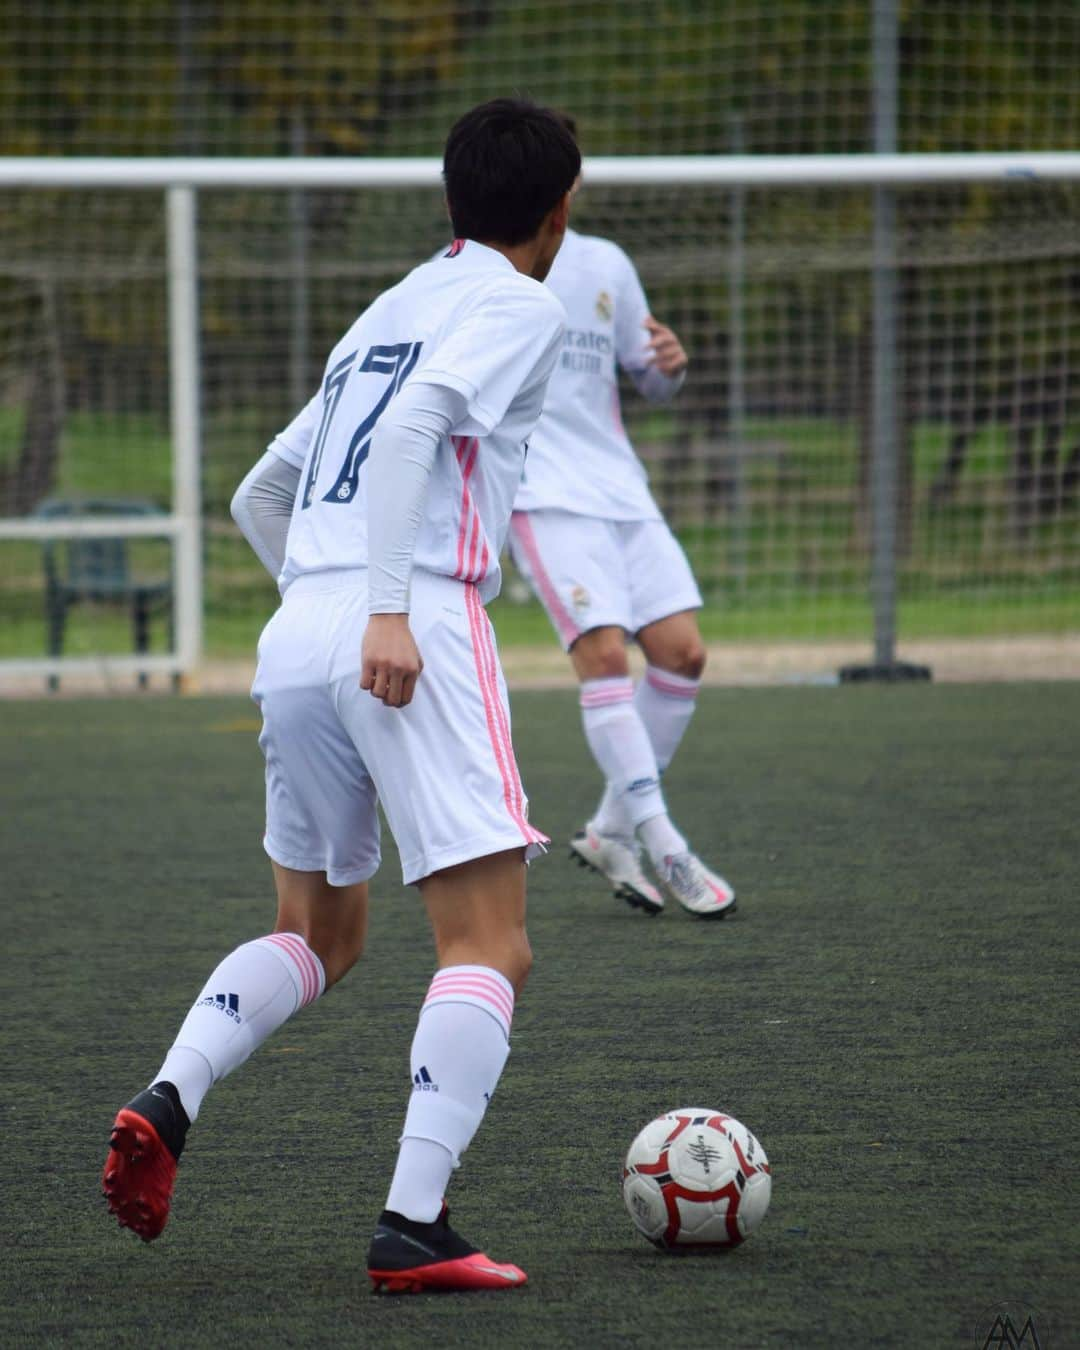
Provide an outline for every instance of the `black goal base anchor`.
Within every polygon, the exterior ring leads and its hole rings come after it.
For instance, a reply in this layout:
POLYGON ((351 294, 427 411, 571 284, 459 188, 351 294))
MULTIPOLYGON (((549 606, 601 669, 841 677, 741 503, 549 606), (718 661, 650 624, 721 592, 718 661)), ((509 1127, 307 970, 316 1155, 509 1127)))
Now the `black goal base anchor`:
POLYGON ((900 661, 896 661, 885 664, 855 664, 842 667, 839 672, 840 683, 861 683, 866 682, 889 683, 928 682, 932 679, 931 669, 926 666, 900 661))

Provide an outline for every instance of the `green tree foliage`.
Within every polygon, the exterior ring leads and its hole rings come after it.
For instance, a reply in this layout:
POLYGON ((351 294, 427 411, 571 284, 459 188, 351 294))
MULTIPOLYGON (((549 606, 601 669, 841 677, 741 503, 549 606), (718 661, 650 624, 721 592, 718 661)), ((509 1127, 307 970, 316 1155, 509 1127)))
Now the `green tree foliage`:
MULTIPOLYGON (((519 90, 573 111, 589 153, 852 153, 870 150, 873 98, 870 0, 487 0, 306 0, 52 0, 48 6, 15 0, 0 16, 0 154, 436 154, 452 118, 477 100, 519 90)), ((920 376, 933 406, 1005 407, 1016 371, 1030 381, 1051 368, 1060 384, 1077 364, 1076 293, 1062 222, 1078 237, 1076 192, 1042 191, 1018 217, 1018 198, 996 189, 910 194, 899 203, 905 316, 936 335, 928 349, 945 375, 920 376), (1025 292, 1012 279, 1013 258, 1032 258, 1047 280, 1025 292)), ((64 333, 35 339, 40 350, 61 351, 71 397, 91 406, 159 399, 165 370, 161 200, 153 194, 26 193, 9 200, 0 227, 0 303, 40 324, 53 312, 64 333), (107 371, 130 375, 118 394, 107 371), (59 287, 52 308, 38 299, 59 287)), ((204 339, 210 399, 242 360, 280 371, 289 345, 290 283, 302 273, 323 290, 310 347, 321 352, 341 320, 438 242, 438 207, 414 197, 323 193, 308 195, 307 261, 299 264, 283 195, 203 194, 204 339)), ((900 0, 900 148, 911 152, 1073 147, 1080 143, 1080 5, 1074 0, 900 0)), ((760 362, 761 397, 844 411, 858 402, 847 375, 824 383, 816 369, 866 372, 870 201, 867 191, 749 193, 746 204, 745 275, 748 345, 760 362), (828 354, 798 370, 786 350, 793 330, 828 354)), ((731 194, 683 192, 674 208, 669 194, 639 194, 632 213, 599 193, 584 195, 581 220, 616 232, 640 261, 657 307, 692 321, 707 354, 709 417, 722 402, 727 367, 731 194)), ((268 378, 279 401, 284 380, 268 378)))
POLYGON ((435 85, 451 79, 459 67, 462 42, 485 20, 486 4, 419 4, 409 0, 380 0, 370 5, 311 0, 304 4, 210 3, 205 0, 113 0, 107 5, 79 0, 53 0, 49 6, 30 6, 0 25, 0 60, 7 75, 0 85, 0 153, 289 153, 296 121, 304 125, 306 147, 318 154, 363 154, 376 150, 388 118, 423 103, 435 85))

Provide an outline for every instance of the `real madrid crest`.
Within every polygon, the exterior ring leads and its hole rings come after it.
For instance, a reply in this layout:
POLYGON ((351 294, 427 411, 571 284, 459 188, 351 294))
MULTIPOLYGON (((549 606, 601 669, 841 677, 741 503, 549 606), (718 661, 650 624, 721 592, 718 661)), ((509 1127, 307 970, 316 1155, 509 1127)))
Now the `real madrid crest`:
POLYGON ((613 316, 614 308, 612 299, 608 292, 601 290, 598 295, 596 301, 596 311, 598 318, 610 322, 613 316))

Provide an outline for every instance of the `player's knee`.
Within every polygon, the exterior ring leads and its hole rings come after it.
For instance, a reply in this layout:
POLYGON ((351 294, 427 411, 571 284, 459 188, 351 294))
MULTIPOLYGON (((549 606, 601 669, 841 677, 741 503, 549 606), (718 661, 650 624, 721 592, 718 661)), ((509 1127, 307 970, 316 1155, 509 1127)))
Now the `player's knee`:
POLYGON ((662 668, 687 679, 699 680, 704 672, 707 660, 707 653, 704 645, 700 638, 694 637, 683 641, 674 646, 665 656, 662 668))
POLYGON ((702 677, 707 663, 707 654, 705 646, 699 638, 692 642, 681 655, 680 674, 689 679, 698 680, 702 677))
POLYGON ((627 675, 629 671, 625 637, 621 629, 612 629, 596 630, 584 636, 574 648, 575 664, 580 677, 590 679, 619 678, 627 675))

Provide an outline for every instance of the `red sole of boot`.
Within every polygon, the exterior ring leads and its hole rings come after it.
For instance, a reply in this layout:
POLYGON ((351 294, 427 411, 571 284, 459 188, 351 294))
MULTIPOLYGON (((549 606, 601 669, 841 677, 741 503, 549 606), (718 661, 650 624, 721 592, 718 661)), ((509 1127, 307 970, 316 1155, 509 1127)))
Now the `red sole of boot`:
POLYGON ((406 1270, 384 1271, 369 1269, 368 1274, 373 1286, 373 1291, 394 1294, 440 1291, 444 1292, 517 1288, 527 1283, 526 1273, 514 1265, 496 1263, 479 1252, 467 1257, 435 1263, 406 1270))
POLYGON ((121 1226, 129 1228, 145 1241, 151 1241, 158 1237, 166 1225, 177 1167, 175 1160, 150 1121, 135 1112, 123 1107, 117 1115, 110 1140, 110 1149, 102 1175, 102 1189, 110 1210, 121 1226))

